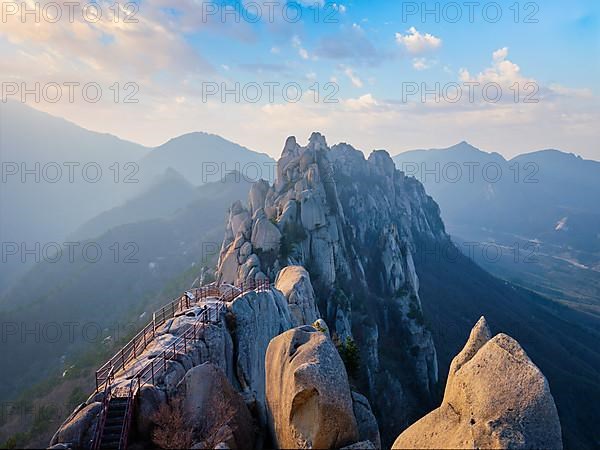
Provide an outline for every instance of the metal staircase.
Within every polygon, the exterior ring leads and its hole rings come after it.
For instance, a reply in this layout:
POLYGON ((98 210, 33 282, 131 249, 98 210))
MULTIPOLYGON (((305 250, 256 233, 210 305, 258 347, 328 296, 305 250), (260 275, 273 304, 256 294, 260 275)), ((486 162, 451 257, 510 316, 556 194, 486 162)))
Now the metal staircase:
POLYGON ((112 397, 109 402, 105 421, 100 440, 99 449, 111 449, 118 450, 125 449, 127 444, 127 438, 131 413, 132 397, 112 397))
POLYGON ((212 307, 206 308, 193 324, 177 339, 157 357, 152 359, 132 376, 128 385, 113 387, 116 373, 124 371, 154 340, 157 328, 171 318, 190 307, 191 301, 189 293, 173 301, 153 314, 153 320, 112 358, 96 372, 96 393, 103 393, 102 408, 92 444, 90 449, 125 450, 127 446, 135 400, 140 389, 147 384, 155 384, 158 376, 167 371, 167 362, 176 358, 178 354, 187 354, 188 344, 199 339, 203 330, 203 325, 218 321, 224 308, 224 303, 232 300, 243 292, 252 291, 270 290, 269 279, 258 282, 245 283, 238 287, 229 285, 224 286, 212 285, 196 289, 191 295, 196 302, 212 297, 218 299, 218 303, 212 307))

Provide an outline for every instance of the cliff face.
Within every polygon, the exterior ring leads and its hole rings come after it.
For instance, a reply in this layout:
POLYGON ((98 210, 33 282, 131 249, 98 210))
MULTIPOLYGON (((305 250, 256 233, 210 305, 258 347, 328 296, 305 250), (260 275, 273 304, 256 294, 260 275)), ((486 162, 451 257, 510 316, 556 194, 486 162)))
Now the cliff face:
POLYGON ((473 329, 464 349, 452 360, 442 405, 402 432, 393 445, 392 449, 459 448, 562 449, 561 428, 555 403, 546 379, 538 368, 529 358, 518 342, 503 333, 493 337, 483 316, 473 329))
POLYGON ((414 266, 413 257, 420 239, 444 241, 448 239, 435 202, 427 196, 421 184, 398 171, 386 151, 374 151, 368 159, 346 143, 329 148, 323 136, 315 132, 306 147, 301 147, 293 137, 288 138, 277 166, 277 176, 273 187, 261 180, 251 188, 248 209, 238 202, 231 208, 217 272, 219 282, 238 283, 275 277, 280 270, 289 265, 301 265, 309 270, 320 311, 336 340, 343 345, 355 341, 360 350, 360 367, 353 379, 370 396, 386 441, 396 433, 430 406, 438 376, 435 348, 430 334, 424 324, 418 292, 419 283, 414 266))
MULTIPOLYGON (((415 263, 425 243, 450 244, 436 205, 419 183, 396 170, 387 152, 375 151, 368 159, 345 143, 329 148, 320 134, 313 134, 307 147, 301 147, 290 137, 279 160, 276 183, 257 182, 250 191, 247 209, 238 201, 230 210, 216 277, 221 284, 217 295, 181 311, 154 330, 152 342, 126 371, 118 370, 111 387, 126 386, 148 361, 164 355, 163 369, 138 391, 130 443, 168 448, 261 448, 270 446, 290 448, 388 448, 397 436, 394 448, 561 448, 561 428, 547 381, 516 341, 502 334, 493 338, 483 318, 476 324, 466 345, 451 363, 442 406, 432 411, 438 383, 437 357, 432 338, 424 322, 415 263), (176 352, 174 343, 193 325, 199 327, 194 339, 176 352), (250 283, 268 278, 276 282, 268 288, 265 283, 238 291, 226 283, 250 283), (214 318, 199 323, 197 318, 202 308, 216 308, 214 318), (220 295, 224 292, 237 292, 235 298, 220 295), (173 357, 165 356, 172 344, 173 357)), ((56 448, 90 448, 96 428, 101 421, 103 390, 78 407, 57 432, 51 443, 56 448)))

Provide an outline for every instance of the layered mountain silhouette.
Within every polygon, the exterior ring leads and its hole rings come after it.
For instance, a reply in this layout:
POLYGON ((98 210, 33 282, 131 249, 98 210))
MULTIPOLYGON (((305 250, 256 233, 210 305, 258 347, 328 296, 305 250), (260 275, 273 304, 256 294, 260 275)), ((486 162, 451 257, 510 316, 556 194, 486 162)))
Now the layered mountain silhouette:
POLYGON ((600 317, 600 252, 600 210, 597 199, 600 194, 600 163, 556 150, 545 150, 524 154, 508 160, 496 153, 486 153, 463 141, 451 148, 408 151, 396 156, 393 160, 400 169, 422 181, 428 192, 439 203, 446 226, 465 252, 488 270, 506 279, 600 317), (486 244, 493 244, 487 255, 483 253, 486 244))
MULTIPOLYGON (((48 340, 38 335, 22 340, 19 332, 0 342, 1 353, 13 362, 0 373, 0 397, 5 399, 22 389, 41 380, 47 375, 63 371, 85 351, 95 354, 102 352, 103 338, 124 339, 149 319, 148 313, 165 303, 164 295, 178 295, 179 288, 188 287, 201 271, 201 267, 215 264, 222 235, 223 222, 229 204, 247 195, 251 183, 237 174, 232 174, 222 182, 210 183, 194 189, 189 203, 167 217, 147 219, 115 226, 113 222, 107 230, 91 239, 81 241, 82 245, 91 242, 102 251, 102 257, 95 261, 76 251, 71 261, 65 248, 58 262, 41 262, 28 271, 0 300, 0 322, 5 323, 25 324, 31 328, 37 325, 74 323, 77 331, 70 337, 63 327, 59 341, 48 340), (82 329, 95 330, 88 338, 82 329)), ((152 199, 172 191, 160 192, 155 190, 135 198, 132 203, 136 205, 152 204, 152 199)))
MULTIPOLYGON (((19 200, 8 204, 15 216, 3 221, 11 239, 51 239, 64 233, 108 249, 117 242, 121 253, 116 261, 112 252, 93 265, 81 258, 36 264, 0 296, 0 320, 5 323, 94 322, 105 332, 125 320, 135 329, 149 318, 143 315, 191 284, 206 265, 214 267, 224 235, 223 225, 231 203, 247 200, 252 180, 232 170, 269 165, 269 158, 212 135, 191 133, 152 150, 87 131, 19 105, 20 114, 12 118, 14 127, 27 117, 43 122, 51 121, 45 137, 49 140, 58 124, 91 140, 103 136, 107 146, 125 146, 117 155, 138 160, 141 173, 153 174, 125 194, 117 190, 114 198, 102 199, 113 191, 78 191, 71 186, 42 197, 30 185, 2 186, 4 199, 13 194, 19 200), (225 176, 225 182, 217 181, 198 186, 205 180, 207 162, 215 176, 225 176), (65 221, 53 209, 53 202, 67 202, 65 221), (46 221, 52 232, 35 238, 46 221), (80 202, 94 203, 101 203, 79 210, 80 202), (204 143, 201 151, 194 151, 197 142, 204 143), (17 219, 27 224, 20 232, 17 219)), ((454 183, 456 189, 423 179, 429 198, 416 180, 406 179, 398 192, 408 192, 405 198, 389 194, 397 205, 412 199, 408 216, 399 211, 390 212, 389 236, 406 245, 393 251, 404 256, 410 248, 414 261, 401 271, 418 274, 418 282, 411 285, 421 299, 422 311, 409 307, 410 320, 432 336, 437 354, 439 385, 427 377, 428 395, 441 401, 441 391, 452 358, 463 347, 473 324, 483 314, 498 332, 505 332, 518 341, 546 376, 555 397, 566 447, 593 448, 599 439, 593 418, 600 416, 600 338, 596 319, 495 277, 460 252, 446 234, 435 200, 441 205, 441 218, 446 220, 451 234, 461 227, 488 232, 492 221, 494 234, 520 235, 525 241, 537 239, 562 248, 571 248, 594 259, 594 247, 582 245, 594 235, 586 227, 596 215, 593 202, 573 197, 586 190, 594 192, 595 164, 551 151, 530 156, 540 168, 537 173, 521 161, 521 178, 545 180, 524 187, 505 178, 496 182, 454 183), (553 187, 553 183, 568 182, 560 167, 585 165, 581 178, 567 188, 553 187), (586 238, 578 238, 561 233, 581 229, 586 238), (542 161, 552 161, 543 177, 542 161), (435 223, 432 231, 425 223, 435 223)), ((388 285, 380 277, 378 259, 387 257, 370 249, 386 248, 386 241, 368 233, 370 224, 378 225, 382 217, 362 211, 386 211, 387 178, 405 180, 395 172, 386 152, 375 152, 370 170, 357 151, 343 144, 330 151, 339 156, 333 172, 322 172, 335 183, 323 183, 323 199, 336 198, 330 190, 338 189, 349 226, 342 233, 348 245, 335 251, 351 255, 351 248, 359 248, 366 265, 348 255, 348 267, 363 267, 370 286, 378 286, 383 300, 366 304, 363 299, 340 296, 344 283, 327 287, 335 294, 320 303, 348 307, 366 319, 375 316, 382 327, 394 325, 378 307, 388 295, 412 298, 396 280, 400 278, 398 266, 391 264, 388 285), (364 243, 352 233, 362 233, 364 243)), ((0 373, 0 398, 7 399, 50 374, 69 369, 75 360, 81 369, 92 369, 105 344, 80 340, 73 342, 1 342, 2 353, 14 363, 0 373)), ((24 149, 33 148, 27 161, 34 162, 46 145, 42 136, 19 142, 23 128, 12 128, 2 146, 4 162, 6 146, 24 149)), ((444 154, 447 163, 476 163, 482 152, 464 143, 444 154)), ((390 370, 402 365, 401 350, 393 348, 397 340, 380 339, 386 349, 382 363, 390 370)), ((323 223, 315 208, 305 208, 315 213, 303 218, 316 230, 310 248, 323 246, 323 223)), ((327 314, 335 318, 335 329, 345 329, 350 314, 337 314, 332 305, 327 314)), ((501 155, 484 153, 486 159, 515 175, 501 155)), ((55 153, 53 157, 75 158, 79 136, 67 140, 73 153, 55 153)), ((278 194, 297 192, 292 182, 274 187, 278 194)), ((330 261, 317 259, 320 274, 329 274, 330 261)), ((404 157, 407 163, 430 154, 422 151, 404 157)), ((274 226, 267 217, 256 217, 267 231, 274 226)), ((420 380, 402 379, 409 393, 420 380)), ((380 391, 381 402, 392 408, 394 400, 380 391)), ((387 441, 401 430, 391 428, 383 433, 387 441)), ((294 242, 284 241, 283 247, 293 256, 294 242)), ((294 181, 296 166, 290 165, 285 174, 294 181)), ((107 152, 106 164, 117 156, 107 152)), ((299 158, 298 167, 311 163, 299 158)), ((318 179, 307 175, 307 180, 316 184, 318 179)), ((309 206, 317 200, 307 197, 309 206)))
MULTIPOLYGON (((89 131, 67 121, 36 110, 17 102, 0 103, 0 159, 4 178, 0 186, 0 237, 2 242, 14 243, 30 249, 50 243, 62 244, 69 238, 93 238, 95 233, 106 231, 103 227, 120 225, 137 218, 157 218, 173 212, 189 200, 184 187, 186 183, 195 186, 220 180, 230 172, 236 171, 254 180, 267 177, 272 170, 273 160, 266 155, 252 151, 217 136, 204 133, 193 133, 173 139, 161 146, 153 149, 123 140, 111 135, 89 131), (153 207, 147 209, 134 198, 150 190, 157 194, 157 189, 166 192, 173 188, 169 195, 157 195, 153 207), (164 173, 169 167, 183 176, 179 178, 179 188, 175 187, 177 176, 164 173), (133 202, 120 209, 127 200, 133 202)), ((15 257, 7 258, 0 273, 0 295, 36 261, 33 256, 22 258, 20 252, 15 257)))

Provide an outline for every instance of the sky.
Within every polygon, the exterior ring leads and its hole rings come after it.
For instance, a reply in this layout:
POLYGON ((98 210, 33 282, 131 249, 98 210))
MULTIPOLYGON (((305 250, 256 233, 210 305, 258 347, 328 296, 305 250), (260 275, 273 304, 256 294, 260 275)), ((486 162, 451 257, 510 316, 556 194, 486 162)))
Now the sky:
POLYGON ((143 0, 134 3, 103 1, 68 6, 69 2, 2 2, 0 34, 0 97, 20 101, 93 130, 108 133, 152 147, 193 130, 210 132, 275 157, 279 155, 286 137, 292 134, 305 143, 312 131, 321 131, 330 143, 347 142, 362 150, 386 149, 393 155, 410 149, 447 147, 464 140, 484 150, 509 156, 552 147, 600 161, 600 1, 588 0, 529 2, 339 1, 259 1, 143 0))

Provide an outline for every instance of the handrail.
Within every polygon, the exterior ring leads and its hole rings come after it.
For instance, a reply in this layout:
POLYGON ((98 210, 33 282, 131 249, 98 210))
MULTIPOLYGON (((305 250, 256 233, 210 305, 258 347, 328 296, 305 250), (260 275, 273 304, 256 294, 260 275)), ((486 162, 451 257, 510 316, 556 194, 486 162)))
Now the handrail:
POLYGON ((108 410, 108 405, 110 401, 112 385, 111 382, 114 375, 114 371, 112 367, 108 376, 105 381, 105 385, 99 421, 94 432, 94 436, 91 447, 92 450, 98 450, 100 446, 103 431, 107 416, 108 410))
POLYGON ((138 391, 147 384, 156 384, 157 377, 167 370, 167 361, 175 359, 178 354, 187 354, 187 343, 198 340, 200 333, 203 329, 202 325, 211 323, 211 311, 215 311, 212 319, 218 319, 224 306, 220 304, 214 309, 208 309, 202 312, 198 320, 189 326, 182 335, 175 340, 167 349, 163 351, 159 358, 155 358, 141 368, 133 378, 137 381, 137 387, 138 391))
POLYGON ((134 384, 132 380, 129 384, 129 387, 126 391, 127 397, 127 401, 125 413, 125 419, 122 426, 120 436, 119 444, 118 449, 126 449, 128 440, 129 432, 133 409, 133 402, 136 395, 138 391, 134 389, 134 384))
MULTIPOLYGON (((108 378, 111 370, 117 372, 126 368, 127 364, 143 352, 154 339, 156 335, 156 329, 178 313, 190 308, 190 297, 184 294, 153 313, 153 320, 147 325, 126 344, 111 358, 96 371, 96 392, 99 392, 102 385, 108 378)), ((244 282, 239 287, 233 286, 221 286, 214 284, 194 289, 195 302, 213 297, 217 298, 222 302, 230 302, 238 296, 253 289, 257 291, 270 289, 270 283, 268 279, 258 281, 244 282)))
POLYGON ((195 322, 187 327, 181 336, 176 339, 164 350, 159 358, 155 358, 141 368, 131 379, 128 387, 122 386, 113 390, 112 386, 116 372, 125 368, 127 363, 137 357, 138 351, 142 353, 155 338, 157 326, 164 324, 167 320, 174 317, 179 312, 190 308, 190 296, 186 294, 179 298, 174 300, 154 313, 152 322, 145 327, 114 356, 96 371, 96 392, 100 392, 103 385, 104 395, 99 419, 91 446, 92 450, 98 450, 101 444, 102 436, 107 417, 111 398, 127 398, 125 417, 120 434, 119 449, 126 449, 133 410, 133 401, 142 387, 149 383, 156 384, 157 377, 167 370, 167 361, 175 359, 178 354, 188 354, 188 343, 198 340, 205 325, 219 319, 224 308, 223 303, 230 302, 239 296, 251 290, 259 291, 271 289, 269 279, 243 283, 239 286, 211 284, 194 290, 195 302, 213 297, 218 299, 218 303, 213 307, 209 307, 203 310, 195 322))

